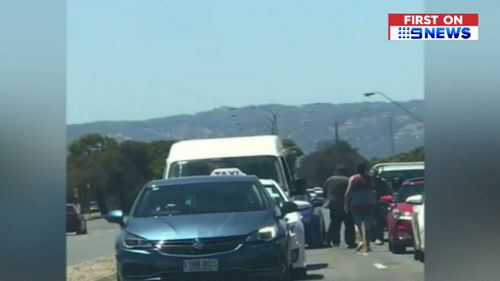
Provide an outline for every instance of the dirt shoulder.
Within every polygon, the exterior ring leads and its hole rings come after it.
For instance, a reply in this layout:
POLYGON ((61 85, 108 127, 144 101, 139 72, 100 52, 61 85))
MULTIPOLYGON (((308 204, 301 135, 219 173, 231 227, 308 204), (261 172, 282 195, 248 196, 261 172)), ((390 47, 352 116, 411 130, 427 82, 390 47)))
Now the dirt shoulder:
POLYGON ((114 256, 106 256, 97 259, 81 263, 75 266, 67 266, 67 281, 89 281, 112 280, 110 277, 115 275, 115 263, 114 256))

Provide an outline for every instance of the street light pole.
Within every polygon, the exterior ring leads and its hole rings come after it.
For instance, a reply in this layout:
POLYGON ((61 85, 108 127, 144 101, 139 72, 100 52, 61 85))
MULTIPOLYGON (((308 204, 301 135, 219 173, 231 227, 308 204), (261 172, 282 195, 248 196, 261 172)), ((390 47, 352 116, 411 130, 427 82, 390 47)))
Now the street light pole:
POLYGON ((391 152, 392 152, 391 156, 394 156, 396 154, 395 151, 394 130, 393 132, 393 117, 391 116, 389 116, 389 130, 390 136, 391 152))
POLYGON ((388 96, 382 92, 370 92, 364 94, 365 97, 369 97, 377 94, 382 96, 407 113, 415 119, 422 123, 423 123, 423 120, 414 114, 406 108, 399 103, 388 96))

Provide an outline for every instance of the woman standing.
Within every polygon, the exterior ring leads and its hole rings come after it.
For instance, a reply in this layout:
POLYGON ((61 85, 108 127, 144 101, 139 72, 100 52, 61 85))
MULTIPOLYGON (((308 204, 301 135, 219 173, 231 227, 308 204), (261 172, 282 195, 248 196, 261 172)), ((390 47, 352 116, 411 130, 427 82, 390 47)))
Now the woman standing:
POLYGON ((367 172, 367 163, 360 163, 357 167, 357 173, 350 177, 348 187, 345 196, 345 205, 344 207, 346 212, 350 212, 357 229, 359 242, 356 250, 359 251, 365 247, 365 253, 371 251, 370 242, 371 230, 373 223, 376 204, 375 192, 372 180, 370 176, 367 172))

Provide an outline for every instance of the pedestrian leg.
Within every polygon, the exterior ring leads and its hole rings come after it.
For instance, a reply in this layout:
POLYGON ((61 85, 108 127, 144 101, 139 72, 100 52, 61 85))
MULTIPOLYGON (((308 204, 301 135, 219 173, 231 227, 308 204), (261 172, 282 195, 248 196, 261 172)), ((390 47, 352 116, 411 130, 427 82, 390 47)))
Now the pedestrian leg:
POLYGON ((351 214, 347 213, 346 212, 342 210, 343 215, 344 229, 344 236, 345 242, 349 248, 355 248, 356 246, 356 240, 354 224, 351 214))
POLYGON ((363 222, 364 230, 364 238, 366 242, 366 252, 368 252, 372 251, 371 246, 371 241, 373 221, 372 219, 368 218, 363 222))
POLYGON ((342 221, 342 211, 344 210, 340 210, 337 208, 332 207, 330 210, 330 221, 331 219, 330 226, 331 232, 329 237, 334 246, 338 246, 340 243, 340 232, 342 221))

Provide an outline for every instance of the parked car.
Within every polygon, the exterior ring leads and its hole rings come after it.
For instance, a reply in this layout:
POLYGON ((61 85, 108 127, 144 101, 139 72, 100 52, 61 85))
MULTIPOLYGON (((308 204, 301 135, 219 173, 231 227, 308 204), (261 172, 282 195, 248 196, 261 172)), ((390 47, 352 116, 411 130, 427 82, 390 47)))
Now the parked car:
POLYGON ((89 205, 89 210, 93 212, 98 212, 99 210, 99 209, 97 201, 91 201, 89 205))
POLYGON ((406 247, 413 247, 413 233, 411 220, 413 211, 413 205, 406 200, 413 195, 423 194, 424 188, 424 178, 417 178, 405 181, 402 185, 398 193, 394 197, 390 195, 381 197, 381 200, 385 202, 391 202, 387 218, 389 242, 389 250, 394 253, 402 253, 406 252, 406 247))
POLYGON ((85 219, 84 219, 76 205, 72 204, 66 204, 66 232, 75 232, 79 235, 83 234, 87 234, 87 225, 85 219))
POLYGON ((325 245, 326 237, 326 225, 324 216, 323 211, 323 206, 325 203, 325 198, 320 196, 315 192, 308 192, 304 195, 303 199, 307 201, 311 204, 311 207, 301 212, 302 220, 305 230, 305 238, 307 246, 311 248, 320 248, 325 245))
POLYGON ((117 277, 119 281, 144 280, 204 280, 208 279, 221 280, 238 280, 245 277, 275 280, 290 280, 292 261, 289 249, 289 226, 284 219, 287 214, 298 211, 298 206, 292 202, 285 202, 282 207, 277 206, 255 176, 194 176, 152 181, 145 186, 138 195, 126 220, 122 211, 112 211, 104 217, 109 221, 120 224, 122 228, 116 242, 117 277))
MULTIPOLYGON (((301 212, 294 212, 286 215, 285 219, 290 226, 291 231, 290 232, 291 239, 290 240, 290 246, 293 264, 294 275, 302 276, 306 275, 306 258, 305 251, 306 247, 305 236, 305 229, 302 220, 301 212)), ((274 180, 266 179, 261 179, 260 182, 278 206, 282 206, 287 202, 292 202, 292 201, 289 197, 274 180)), ((309 209, 313 206, 307 201, 294 200, 293 202, 298 205, 300 209, 309 209)))
POLYGON ((315 194, 319 197, 325 197, 324 195, 324 191, 322 187, 315 187, 312 189, 315 194))
POLYGON ((416 178, 424 178, 425 167, 424 162, 392 162, 390 163, 380 163, 373 166, 372 169, 376 170, 380 176, 390 183, 392 188, 394 192, 398 192, 399 188, 400 188, 402 183, 409 179, 416 178))
POLYGON ((414 211, 412 217, 412 223, 414 242, 414 259, 424 263, 425 251, 425 211, 424 196, 420 195, 415 195, 408 198, 408 202, 414 204, 414 211))

